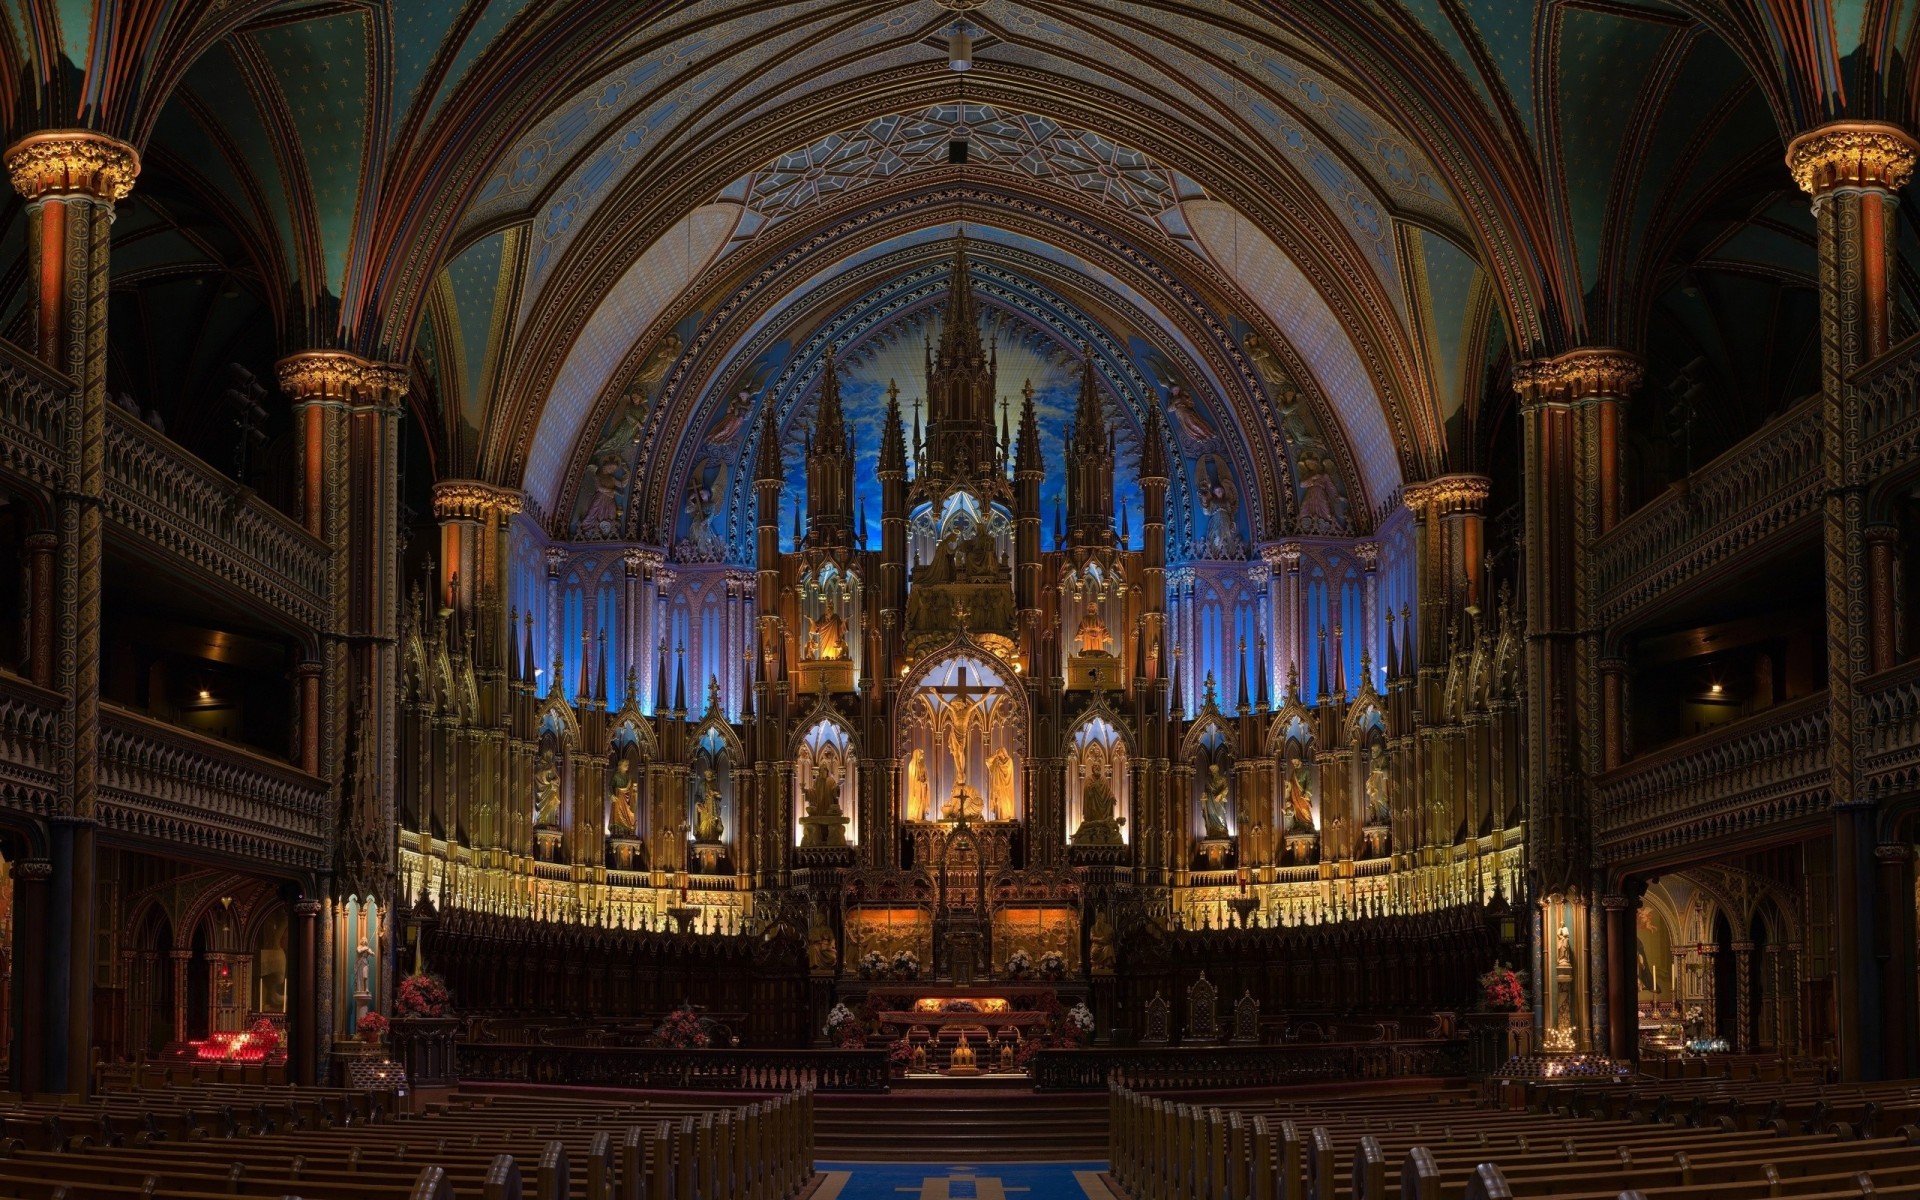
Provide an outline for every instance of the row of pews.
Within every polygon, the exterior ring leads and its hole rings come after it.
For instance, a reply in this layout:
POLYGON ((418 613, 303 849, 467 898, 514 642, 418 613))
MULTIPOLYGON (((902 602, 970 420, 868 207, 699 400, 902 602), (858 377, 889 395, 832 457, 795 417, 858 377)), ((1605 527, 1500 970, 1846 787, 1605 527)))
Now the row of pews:
POLYGON ((723 1108, 700 1096, 594 1099, 518 1094, 464 1094, 411 1114, 387 1092, 210 1084, 107 1092, 84 1104, 12 1102, 0 1118, 0 1196, 31 1200, 190 1200, 240 1196, 324 1200, 735 1200, 781 1200, 800 1194, 813 1177, 813 1096, 808 1090, 723 1108))
POLYGON ((1920 1095, 1904 1084, 1840 1086, 1726 1079, 1653 1080, 1645 1086, 1577 1084, 1537 1087, 1528 1108, 1487 1106, 1467 1088, 1305 1100, 1281 1096, 1208 1107, 1116 1088, 1110 1091, 1110 1178, 1131 1200, 1381 1200, 1395 1190, 1402 1200, 1499 1200, 1503 1197, 1553 1197, 1557 1200, 1748 1200, 1784 1196, 1815 1200, 1876 1196, 1920 1200, 1920 1095))

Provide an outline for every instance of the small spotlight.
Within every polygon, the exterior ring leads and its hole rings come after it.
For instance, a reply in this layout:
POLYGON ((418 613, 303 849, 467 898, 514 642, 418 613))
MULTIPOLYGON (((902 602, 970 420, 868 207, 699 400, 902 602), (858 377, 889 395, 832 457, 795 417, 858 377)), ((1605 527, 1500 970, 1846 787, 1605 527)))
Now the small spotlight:
POLYGON ((1721 684, 1716 682, 1710 685, 1710 692, 1715 695, 1721 694, 1723 689, 1721 684))
POLYGON ((973 39, 970 30, 964 22, 956 22, 949 34, 949 65, 955 72, 964 72, 971 69, 972 63, 973 39))
POLYGON ((212 698, 209 690, 203 688, 198 691, 198 698, 202 701, 208 701, 212 698))

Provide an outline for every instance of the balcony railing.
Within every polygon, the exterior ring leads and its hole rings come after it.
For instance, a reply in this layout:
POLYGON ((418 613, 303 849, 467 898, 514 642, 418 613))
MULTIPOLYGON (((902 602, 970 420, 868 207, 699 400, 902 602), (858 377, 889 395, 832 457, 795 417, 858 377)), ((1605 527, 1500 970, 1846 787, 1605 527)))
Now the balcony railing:
POLYGON ((1785 531, 1817 517, 1822 481, 1821 404, 1816 396, 1794 407, 1700 470, 1686 482, 1639 508, 1596 545, 1593 566, 1600 622, 1608 623, 1750 547, 1777 539, 1785 531))
POLYGON ((55 722, 61 702, 61 696, 17 676, 0 671, 0 801, 11 808, 44 814, 52 808, 57 781, 52 748, 55 722))
POLYGON ((1713 731, 1645 755, 1598 779, 1595 793, 1594 824, 1602 859, 1612 861, 1814 815, 1826 807, 1830 769, 1828 758, 1829 724, 1825 692, 1773 707, 1713 731))
MULTIPOLYGON (((108 406, 105 436, 105 512, 113 528, 215 577, 312 629, 328 624, 328 548, 298 524, 124 410, 108 406)), ((0 468, 51 492, 62 488, 66 457, 62 423, 75 390, 72 381, 0 338, 0 468)))
POLYGON ((327 625, 328 548, 288 517, 119 408, 108 408, 106 514, 117 526, 227 582, 232 586, 314 629, 327 625))
POLYGON ((1914 660, 1861 681, 1860 697, 1865 713, 1862 765, 1869 793, 1879 796, 1910 794, 1920 782, 1920 660, 1914 660))
POLYGON ((100 747, 101 819, 110 828, 161 838, 172 843, 305 870, 324 869, 329 859, 326 784, 290 765, 114 706, 103 705, 100 747))
POLYGON ((1861 401, 1864 466, 1869 479, 1912 460, 1920 448, 1920 335, 1903 342, 1860 371, 1852 381, 1861 401))

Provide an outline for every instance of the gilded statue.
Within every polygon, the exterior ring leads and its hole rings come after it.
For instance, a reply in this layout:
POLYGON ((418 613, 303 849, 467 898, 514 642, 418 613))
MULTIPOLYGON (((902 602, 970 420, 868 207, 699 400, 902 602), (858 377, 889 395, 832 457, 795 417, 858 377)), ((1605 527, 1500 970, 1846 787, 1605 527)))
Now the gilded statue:
POLYGON ((637 829, 637 811, 640 786, 638 776, 632 761, 633 752, 630 746, 622 749, 615 762, 611 784, 609 817, 611 833, 618 838, 635 836, 637 829))
POLYGON ((725 826, 722 811, 722 799, 718 789, 714 786, 711 768, 702 767, 694 778, 694 841, 713 844, 724 842, 725 837, 725 826))
POLYGON ((846 622, 839 614, 830 598, 825 603, 820 615, 811 621, 806 646, 806 657, 813 660, 836 661, 847 657, 846 634, 846 622))
POLYGON ((1002 748, 994 753, 987 761, 988 787, 987 802, 983 820, 1011 820, 1015 814, 1014 795, 1014 771, 1012 757, 1006 749, 1002 748))
POLYGON ((542 747, 535 769, 535 812, 534 823, 536 827, 556 827, 560 824, 561 812, 561 799, 560 776, 553 751, 550 747, 542 747))
POLYGON ((1389 796, 1390 782, 1387 771, 1386 754, 1377 748, 1370 756, 1369 772, 1365 781, 1365 794, 1369 824, 1383 825, 1389 822, 1391 811, 1389 796))
POLYGON ((836 970, 838 963, 838 951, 836 939, 825 912, 821 907, 815 906, 811 912, 807 941, 810 971, 819 974, 830 974, 836 970))
POLYGON ((1108 628, 1101 616, 1097 602, 1089 600, 1080 622, 1077 637, 1078 650, 1081 655, 1108 655, 1113 641, 1108 628))
POLYGON ((1116 801, 1110 784, 1104 758, 1096 748, 1081 762, 1081 822, 1070 839, 1077 845, 1116 845, 1120 843, 1120 828, 1124 821, 1115 817, 1116 801))
POLYGON ((1300 756, 1295 755, 1289 758, 1284 778, 1285 797, 1288 813, 1289 833, 1316 833, 1313 816, 1311 793, 1307 766, 1300 756))
POLYGON ((816 762, 811 779, 806 789, 806 815, 810 817, 838 817, 843 815, 839 803, 841 789, 839 780, 833 771, 823 762, 816 762))
POLYGON ((1097 910, 1095 921, 1089 932, 1089 945, 1088 960, 1092 973, 1096 975, 1113 975, 1117 968, 1116 934, 1105 907, 1097 910))
POLYGON ((1207 840, 1221 840, 1229 837, 1228 814, 1231 784, 1218 761, 1209 765, 1207 778, 1203 784, 1202 814, 1207 840))
POLYGON ((921 821, 929 819, 930 797, 930 786, 924 749, 915 748, 909 757, 907 769, 907 819, 921 821))

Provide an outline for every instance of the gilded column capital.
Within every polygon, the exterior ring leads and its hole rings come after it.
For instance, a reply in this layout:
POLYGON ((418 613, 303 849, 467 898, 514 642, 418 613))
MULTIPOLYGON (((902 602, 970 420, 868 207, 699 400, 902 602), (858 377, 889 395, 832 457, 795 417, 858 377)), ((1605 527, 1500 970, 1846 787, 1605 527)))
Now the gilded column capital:
POLYGON ((1548 358, 1523 361, 1515 364, 1513 385, 1523 408, 1551 404, 1569 405, 1600 398, 1624 398, 1638 389, 1643 377, 1643 367, 1638 357, 1626 351, 1612 348, 1586 347, 1548 358))
POLYGON ((1897 191, 1910 180, 1920 147, 1906 130, 1889 123, 1865 121, 1845 121, 1826 124, 1796 136, 1787 147, 1786 164, 1797 185, 1816 200, 1841 188, 1866 188, 1897 191))
POLYGON ((13 864, 10 873, 14 881, 33 883, 44 883, 50 880, 52 875, 52 865, 50 861, 41 859, 30 859, 13 864))
POLYGON ((1402 499, 1406 507, 1413 512, 1440 515, 1481 512, 1491 491, 1492 482, 1489 477, 1472 474, 1451 474, 1421 482, 1409 483, 1403 488, 1402 499))
POLYGON ((629 547, 623 554, 623 559, 627 573, 631 577, 638 577, 651 570, 657 570, 664 560, 664 556, 659 551, 638 547, 629 547))
POLYGON ((318 916, 323 908, 322 902, 316 899, 309 898, 296 901, 292 906, 293 912, 303 918, 312 918, 318 916))
POLYGON ((438 520, 466 520, 479 522, 487 520, 491 514, 509 516, 519 513, 524 508, 524 497, 519 491, 474 480, 446 480, 435 484, 432 491, 433 515, 438 520))
POLYGON ((1601 907, 1605 910, 1623 910, 1631 907, 1629 898, 1625 895, 1614 893, 1604 894, 1600 899, 1601 907))
POLYGON ((277 379, 283 391, 297 403, 324 402, 392 407, 397 405, 408 389, 410 373, 403 364, 372 362, 346 351, 316 350, 289 355, 275 364, 277 379))
POLYGON ((1270 567, 1281 571, 1296 570, 1303 552, 1303 546, 1297 542, 1286 542, 1263 547, 1261 551, 1262 557, 1270 567))
POLYGON ((53 130, 31 134, 14 143, 4 154, 13 188, 29 202, 52 198, 84 197, 112 204, 129 195, 141 166, 139 154, 131 145, 106 135, 86 130, 53 130))

